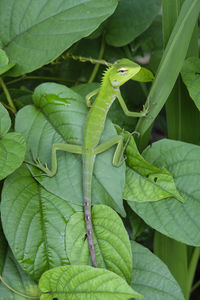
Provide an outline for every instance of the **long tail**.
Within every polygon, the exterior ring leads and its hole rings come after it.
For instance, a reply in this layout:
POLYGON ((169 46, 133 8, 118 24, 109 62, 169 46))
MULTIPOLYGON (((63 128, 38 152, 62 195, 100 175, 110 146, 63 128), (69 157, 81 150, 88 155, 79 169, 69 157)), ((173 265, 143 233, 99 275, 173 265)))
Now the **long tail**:
POLYGON ((91 199, 92 179, 95 157, 94 155, 89 155, 85 154, 87 155, 83 155, 82 160, 83 158, 83 188, 84 208, 85 220, 87 236, 90 254, 93 267, 97 267, 96 254, 95 255, 94 243, 92 235, 93 227, 92 229, 91 209, 91 199))

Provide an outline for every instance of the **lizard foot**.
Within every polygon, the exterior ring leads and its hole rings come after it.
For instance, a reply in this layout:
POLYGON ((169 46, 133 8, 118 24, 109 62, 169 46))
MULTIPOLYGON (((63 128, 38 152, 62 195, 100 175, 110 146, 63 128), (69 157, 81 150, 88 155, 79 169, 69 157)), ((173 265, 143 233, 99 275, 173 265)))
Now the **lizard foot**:
POLYGON ((44 176, 53 177, 55 175, 48 167, 46 163, 45 164, 44 166, 39 159, 40 158, 34 158, 32 151, 31 151, 33 162, 25 161, 25 163, 29 164, 39 169, 44 172, 44 173, 33 175, 36 176, 44 176))
POLYGON ((142 117, 146 117, 149 111, 149 100, 147 103, 147 107, 145 103, 143 106, 143 108, 141 112, 142 113, 142 117))

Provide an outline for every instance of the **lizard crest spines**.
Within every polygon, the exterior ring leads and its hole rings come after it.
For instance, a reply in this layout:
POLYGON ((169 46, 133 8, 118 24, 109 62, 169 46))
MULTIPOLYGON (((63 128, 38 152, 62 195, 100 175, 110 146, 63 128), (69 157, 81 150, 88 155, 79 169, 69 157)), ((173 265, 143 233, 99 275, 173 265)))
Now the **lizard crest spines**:
POLYGON ((111 67, 107 67, 103 72, 102 75, 101 84, 101 88, 103 84, 106 80, 108 76, 109 72, 113 66, 109 66, 111 67))
POLYGON ((101 88, 105 81, 106 83, 110 82, 110 84, 114 87, 118 88, 130 79, 137 73, 138 73, 141 67, 137 64, 127 59, 121 59, 117 61, 116 61, 113 65, 109 67, 102 73, 101 88))

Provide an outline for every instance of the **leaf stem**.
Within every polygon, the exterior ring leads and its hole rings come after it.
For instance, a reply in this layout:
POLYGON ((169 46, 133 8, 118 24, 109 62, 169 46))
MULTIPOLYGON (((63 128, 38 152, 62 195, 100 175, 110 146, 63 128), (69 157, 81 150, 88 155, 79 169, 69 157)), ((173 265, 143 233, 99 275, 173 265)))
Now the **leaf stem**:
MULTIPOLYGON (((100 65, 98 62, 97 64, 95 64, 94 68, 90 77, 88 81, 88 83, 89 83, 93 82, 99 69, 100 65)), ((100 52, 99 50, 98 60, 101 60, 103 56, 105 48, 105 42, 104 35, 103 35, 101 43, 100 52)))
POLYGON ((3 284, 10 290, 14 293, 23 297, 30 299, 38 299, 41 297, 37 296, 32 296, 26 295, 17 291, 7 284, 1 276, 0 275, 0 279, 3 284))
POLYGON ((16 113, 16 109, 13 102, 9 92, 6 85, 5 84, 1 76, 0 78, 0 83, 1 85, 7 100, 13 113, 15 114, 16 113))

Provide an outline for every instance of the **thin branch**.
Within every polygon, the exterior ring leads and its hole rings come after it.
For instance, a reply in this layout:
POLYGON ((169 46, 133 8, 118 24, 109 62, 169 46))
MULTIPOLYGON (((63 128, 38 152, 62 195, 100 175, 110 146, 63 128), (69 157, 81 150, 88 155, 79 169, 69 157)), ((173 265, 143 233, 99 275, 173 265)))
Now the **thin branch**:
POLYGON ((191 289, 191 293, 192 292, 200 286, 200 280, 198 280, 193 286, 191 289))
POLYGON ((67 80, 63 78, 54 77, 42 76, 30 76, 24 75, 20 77, 11 81, 7 82, 7 86, 8 85, 24 80, 43 80, 56 81, 63 82, 67 83, 65 82, 75 83, 75 81, 69 80, 67 80))
MULTIPOLYGON (((100 65, 98 62, 97 64, 95 64, 93 71, 88 81, 88 83, 89 83, 93 82, 99 69, 100 65)), ((103 57, 104 52, 105 48, 105 42, 104 35, 103 35, 101 43, 100 52, 99 50, 98 60, 101 60, 103 57)))
POLYGON ((63 59, 70 58, 75 59, 73 60, 78 60, 82 62, 89 62, 93 64, 99 64, 109 66, 113 65, 112 64, 106 61, 101 59, 99 60, 100 59, 96 59, 89 57, 77 56, 67 53, 67 54, 62 56, 63 59))
POLYGON ((10 106, 10 108, 14 114, 16 113, 16 109, 13 102, 9 92, 6 85, 5 84, 1 76, 0 79, 0 83, 1 85, 7 100, 10 106))

